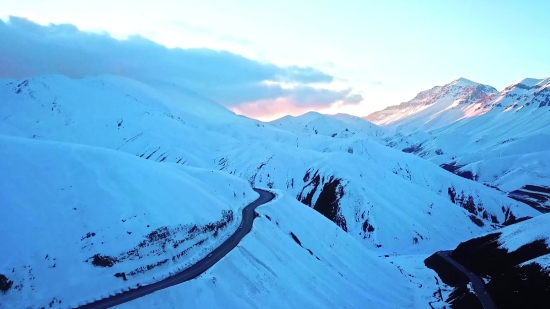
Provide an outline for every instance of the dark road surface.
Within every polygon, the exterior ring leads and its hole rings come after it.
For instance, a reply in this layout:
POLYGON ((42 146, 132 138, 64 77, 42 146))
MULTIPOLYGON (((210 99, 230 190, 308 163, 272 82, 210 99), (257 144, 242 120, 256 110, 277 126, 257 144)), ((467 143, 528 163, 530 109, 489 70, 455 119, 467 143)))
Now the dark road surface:
POLYGON ((439 251, 437 254, 442 257, 467 276, 472 284, 474 290, 482 305, 484 309, 498 309, 487 292, 483 280, 469 270, 453 259, 449 255, 454 251, 450 250, 445 251, 439 251))
POLYGON ((155 292, 181 283, 197 277, 211 267, 238 245, 242 238, 251 231, 254 218, 254 211, 257 207, 269 202, 276 196, 268 191, 254 188, 254 191, 260 194, 259 198, 242 209, 242 221, 240 225, 242 228, 238 227, 235 233, 203 259, 181 272, 155 283, 126 291, 116 295, 86 304, 76 308, 83 309, 89 309, 110 308, 155 292))

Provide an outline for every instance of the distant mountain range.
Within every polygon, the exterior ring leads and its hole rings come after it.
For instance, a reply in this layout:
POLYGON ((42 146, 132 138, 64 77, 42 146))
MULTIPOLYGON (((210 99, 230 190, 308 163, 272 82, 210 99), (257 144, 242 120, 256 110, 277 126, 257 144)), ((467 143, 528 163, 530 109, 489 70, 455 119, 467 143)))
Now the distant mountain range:
POLYGON ((383 125, 390 132, 384 137, 385 145, 418 155, 464 177, 472 179, 508 193, 510 197, 529 204, 545 212, 550 205, 550 122, 550 78, 542 79, 527 78, 498 92, 494 88, 463 79, 459 79, 441 87, 436 87, 422 92, 412 100, 374 113, 364 118, 374 123, 383 125))
POLYGON ((372 113, 364 118, 377 125, 391 125, 400 129, 425 130, 431 130, 439 128, 461 119, 478 116, 493 110, 492 112, 518 110, 531 106, 531 108, 550 106, 550 78, 542 79, 527 78, 506 88, 501 92, 490 86, 479 84, 463 78, 459 78, 451 83, 420 92, 416 97, 409 101, 372 113))

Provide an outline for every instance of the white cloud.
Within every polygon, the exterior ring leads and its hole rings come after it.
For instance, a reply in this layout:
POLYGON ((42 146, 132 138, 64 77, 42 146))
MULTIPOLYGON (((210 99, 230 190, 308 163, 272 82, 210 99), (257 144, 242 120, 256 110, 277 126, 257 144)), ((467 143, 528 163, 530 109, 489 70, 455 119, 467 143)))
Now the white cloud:
POLYGON ((349 96, 351 90, 334 90, 319 88, 318 84, 329 84, 333 82, 332 76, 312 67, 282 66, 260 62, 229 52, 202 48, 186 49, 166 47, 140 36, 131 36, 123 40, 118 40, 105 33, 95 33, 80 31, 76 26, 69 24, 62 24, 42 26, 22 18, 10 17, 7 22, 0 21, 0 77, 11 78, 24 78, 38 75, 61 74, 73 77, 106 74, 115 74, 150 83, 164 83, 177 84, 193 90, 226 106, 235 106, 248 102, 276 102, 276 98, 289 98, 299 106, 326 106, 338 101, 351 102, 357 99, 356 95, 349 96), (284 82, 298 86, 289 88, 281 87, 284 82))

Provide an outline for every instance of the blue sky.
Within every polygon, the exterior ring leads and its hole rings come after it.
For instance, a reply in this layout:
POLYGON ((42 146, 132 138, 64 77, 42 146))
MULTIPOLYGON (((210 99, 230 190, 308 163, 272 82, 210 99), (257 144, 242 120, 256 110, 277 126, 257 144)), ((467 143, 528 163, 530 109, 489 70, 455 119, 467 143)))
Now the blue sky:
MULTIPOLYGON (((266 81, 280 84, 277 89, 270 87, 265 96, 244 96, 242 88, 220 91, 211 96, 226 105, 234 106, 240 103, 252 102, 250 114, 257 116, 263 112, 272 115, 285 112, 298 113, 308 109, 364 115, 387 106, 411 99, 417 92, 463 77, 501 89, 526 77, 542 78, 550 76, 550 41, 547 36, 550 31, 550 1, 475 1, 471 0, 451 1, 424 0, 420 1, 301 0, 255 1, 251 0, 215 1, 159 0, 155 1, 131 0, 108 1, 26 0, 13 1, 1 0, 0 15, 5 21, 9 15, 24 17, 43 26, 49 23, 69 23, 81 30, 107 34, 119 40, 135 34, 168 47, 201 48, 229 51, 257 64, 270 64, 272 70, 266 81), (307 71, 320 79, 304 80, 291 67, 307 71), (292 78, 281 78, 285 74, 291 74, 292 78)), ((201 63, 208 67, 213 59, 206 57, 201 63)), ((236 108, 246 113, 247 104, 236 108)), ((195 85, 200 91, 208 88, 195 85)))

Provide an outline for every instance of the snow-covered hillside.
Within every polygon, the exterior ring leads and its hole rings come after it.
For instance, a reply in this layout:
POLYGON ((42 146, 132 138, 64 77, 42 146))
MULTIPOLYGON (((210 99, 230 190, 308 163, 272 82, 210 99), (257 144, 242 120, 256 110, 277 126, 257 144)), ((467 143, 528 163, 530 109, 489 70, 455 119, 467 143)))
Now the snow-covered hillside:
POLYGON ((423 91, 410 101, 399 104, 371 114, 364 118, 374 123, 381 125, 386 125, 390 124, 404 131, 417 130, 417 129, 428 130, 436 129, 463 118, 479 114, 483 111, 479 108, 496 95, 497 90, 490 86, 479 84, 463 78, 460 78, 452 82, 443 86, 437 86, 429 90, 423 91))
POLYGON ((443 245, 454 244, 505 223, 512 213, 516 217, 535 216, 539 214, 529 207, 505 197, 502 193, 451 174, 422 159, 384 146, 374 140, 380 129, 358 118, 339 116, 326 116, 312 113, 267 124, 235 115, 212 102, 182 95, 174 88, 169 96, 155 88, 123 78, 110 76, 73 80, 58 75, 22 81, 6 81, 0 91, 4 100, 0 112, 0 133, 31 138, 85 144, 122 151, 150 161, 219 169, 247 180, 253 185, 283 189, 304 203, 316 209, 370 248, 391 252, 397 251, 430 253, 443 245), (304 126, 314 128, 323 134, 314 134, 304 126))
POLYGON ((375 142, 364 141, 360 144, 355 144, 353 154, 344 152, 330 152, 322 153, 311 151, 296 152, 293 146, 279 145, 265 148, 262 144, 235 149, 218 160, 222 169, 246 179, 255 185, 283 188, 288 192, 296 195, 300 201, 313 207, 373 249, 379 248, 387 252, 429 252, 440 247, 458 243, 462 239, 478 234, 484 230, 491 230, 494 224, 502 224, 510 218, 509 210, 518 217, 539 215, 536 211, 513 201, 496 191, 474 182, 459 178, 428 162, 411 155, 393 151, 375 142), (243 158, 246 148, 249 152, 243 158))
POLYGON ((385 259, 364 248, 358 242, 322 216, 280 191, 278 200, 257 209, 260 217, 255 220, 252 231, 235 250, 199 278, 116 307, 121 308, 144 308, 160 307, 168 309, 177 308, 183 303, 189 308, 390 308, 424 308, 428 302, 415 303, 415 295, 433 293, 431 285, 421 289, 385 259))
POLYGON ((34 139, 51 140, 90 145, 123 151, 153 161, 171 162, 202 167, 211 165, 205 159, 212 150, 224 146, 227 136, 223 136, 213 130, 209 130, 209 126, 216 126, 220 128, 227 126, 238 126, 240 118, 217 104, 194 96, 189 96, 185 89, 168 89, 164 86, 162 92, 152 87, 126 78, 111 76, 93 77, 75 80, 62 76, 46 76, 22 81, 6 81, 1 83, 0 96, 2 98, 0 128, 0 133, 34 139), (226 124, 228 119, 234 120, 232 124, 226 124))
MULTIPOLYGON (((321 280, 327 291, 336 280, 333 269, 339 269, 340 283, 351 295, 366 294, 356 299, 385 307, 415 307, 406 292, 393 302, 354 269, 358 263, 355 257, 379 256, 402 254, 430 254, 525 217, 536 217, 539 212, 508 197, 504 193, 445 171, 436 165, 417 156, 384 146, 381 138, 388 131, 362 119, 345 115, 329 116, 313 113, 266 123, 239 116, 189 90, 167 85, 147 85, 123 77, 107 76, 73 79, 61 76, 46 76, 25 80, 0 80, 0 135, 5 160, 2 165, 2 192, 20 191, 20 195, 0 195, 2 203, 10 205, 0 219, 16 218, 1 228, 11 228, 15 221, 24 223, 13 228, 32 240, 39 231, 24 226, 57 227, 53 231, 36 236, 39 241, 12 257, 0 252, 0 270, 20 288, 0 297, 17 304, 27 299, 51 302, 65 286, 46 286, 54 274, 72 284, 66 291, 84 286, 97 298, 122 288, 153 281, 188 264, 229 233, 240 215, 237 210, 255 197, 251 186, 279 189, 288 201, 282 213, 273 210, 260 220, 259 236, 274 242, 272 251, 250 251, 248 257, 262 254, 263 258, 252 262, 278 268, 291 263, 281 259, 287 254, 281 248, 288 245, 287 240, 273 241, 291 232, 303 243, 305 255, 293 255, 291 260, 306 266, 305 258, 316 254, 320 261, 331 261, 302 271, 290 266, 286 271, 303 274, 300 280, 307 281, 311 273, 328 272, 321 280), (218 237, 202 242, 204 235, 193 236, 202 247, 179 262, 172 259, 181 248, 179 234, 218 221, 224 228, 218 237), (140 245, 166 228, 179 236, 151 245, 161 247, 160 255, 153 256, 141 251, 140 245), (309 206, 334 223, 334 237, 346 237, 343 242, 313 241, 326 232, 329 222, 302 205, 309 206), (77 272, 95 278, 110 276, 107 283, 92 279, 85 283, 69 276, 77 272), (329 243, 334 246, 350 246, 349 253, 332 252, 325 247, 329 243), (29 215, 37 205, 43 205, 44 217, 29 215), (137 271, 152 263, 161 264, 143 275, 137 271), (277 218, 273 228, 261 228, 268 223, 267 215, 277 218), (125 281, 113 274, 137 272, 125 281), (113 264, 111 268, 93 268, 95 262, 113 264), (29 295, 38 291, 38 286, 47 288, 48 293, 29 295), (59 244, 50 246, 47 240, 60 237, 59 244), (229 210, 233 210, 232 220, 228 219, 229 210), (88 211, 81 217, 80 208, 88 211), (150 213, 156 217, 148 222, 150 213)), ((276 296, 292 295, 298 297, 285 305, 298 306, 311 301, 311 296, 270 285, 276 296)), ((269 297, 258 288, 234 301, 252 306, 269 297)), ((342 303, 343 290, 335 289, 333 294, 323 294, 321 304, 342 303)), ((243 282, 261 286, 269 283, 261 283, 245 270, 239 270, 243 282)), ((74 293, 61 299, 65 303, 88 300, 74 293)), ((219 290, 221 300, 236 293, 230 286, 219 290)), ((235 263, 245 258, 238 251, 227 259, 235 263)), ((212 281, 203 277, 195 288, 197 292, 212 281)), ((10 238, 2 248, 17 247, 16 238, 10 238)), ((432 281, 425 272, 418 271, 424 278, 414 282, 432 281)), ((349 296, 349 307, 362 307, 349 296)), ((270 284, 281 285, 268 274, 270 284)), ((220 277, 230 270, 221 267, 220 277)), ((408 290, 409 277, 401 288, 408 290)), ((359 268, 370 274, 371 269, 359 268)))
POLYGON ((375 139, 385 133, 383 128, 363 120, 362 118, 345 114, 325 115, 315 112, 309 112, 305 114, 297 117, 289 115, 273 121, 270 124, 281 129, 296 133, 322 135, 337 138, 348 138, 360 133, 363 139, 365 135, 375 139))
POLYGON ((199 260, 236 230, 241 220, 241 209, 258 196, 246 182, 223 172, 184 167, 173 164, 158 164, 120 152, 87 146, 0 136, 0 221, 0 272, 12 282, 10 290, 4 295, 0 294, 0 308, 63 308, 96 298, 105 297, 122 289, 158 280, 199 260))
POLYGON ((416 154, 460 175, 499 189, 509 194, 513 198, 524 201, 540 209, 550 206, 550 163, 548 159, 550 152, 550 78, 538 80, 526 79, 508 87, 484 103, 476 103, 472 114, 458 121, 448 121, 438 113, 426 115, 421 118, 414 116, 401 121, 408 123, 404 129, 393 125, 386 129, 394 132, 386 135, 385 141, 387 145, 404 151, 416 154), (431 131, 416 120, 421 119, 425 122, 430 118, 447 125, 431 131))

